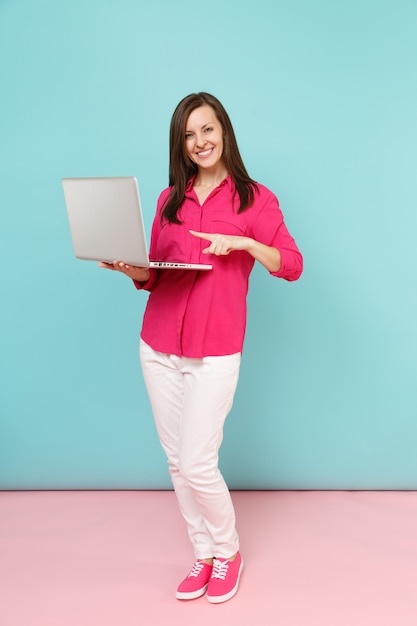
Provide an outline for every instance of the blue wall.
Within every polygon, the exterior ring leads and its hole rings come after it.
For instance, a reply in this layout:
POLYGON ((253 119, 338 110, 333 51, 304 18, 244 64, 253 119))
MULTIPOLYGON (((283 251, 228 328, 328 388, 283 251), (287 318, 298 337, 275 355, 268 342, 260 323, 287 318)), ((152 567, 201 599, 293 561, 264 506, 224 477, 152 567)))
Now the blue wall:
POLYGON ((417 288, 416 238, 417 90, 417 4, 411 0, 355 0, 348 2, 297 0, 213 0, 209 3, 123 0, 14 0, 0 0, 0 190, 1 308, 0 488, 9 489, 42 488, 162 488, 171 487, 141 377, 137 351, 138 336, 146 295, 135 291, 127 279, 73 258, 61 185, 62 176, 136 175, 139 180, 149 233, 158 192, 167 185, 169 120, 176 103, 191 91, 206 90, 218 95, 230 113, 246 165, 252 176, 276 191, 288 224, 305 256, 305 274, 297 284, 274 280, 259 266, 252 274, 247 339, 238 394, 226 428, 220 464, 232 488, 417 488, 417 288))

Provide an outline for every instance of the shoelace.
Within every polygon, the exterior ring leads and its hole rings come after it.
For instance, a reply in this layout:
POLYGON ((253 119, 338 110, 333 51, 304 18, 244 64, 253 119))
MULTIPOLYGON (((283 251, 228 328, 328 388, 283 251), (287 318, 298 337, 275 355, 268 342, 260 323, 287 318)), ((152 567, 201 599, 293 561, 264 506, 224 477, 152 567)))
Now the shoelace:
POLYGON ((198 561, 196 562, 195 562, 188 576, 189 577, 198 577, 204 566, 204 565, 202 562, 198 561))
POLYGON ((215 559, 214 558, 213 566, 212 575, 211 573, 212 578, 216 578, 218 579, 225 580, 228 570, 229 562, 227 561, 222 562, 222 561, 215 559))

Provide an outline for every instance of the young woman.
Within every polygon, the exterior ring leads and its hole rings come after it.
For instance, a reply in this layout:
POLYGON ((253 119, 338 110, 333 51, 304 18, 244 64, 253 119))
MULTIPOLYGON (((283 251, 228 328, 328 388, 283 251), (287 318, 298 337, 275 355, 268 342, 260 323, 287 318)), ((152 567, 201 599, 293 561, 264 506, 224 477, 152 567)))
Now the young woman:
POLYGON ((184 600, 196 598, 207 592, 207 599, 213 603, 225 602, 236 594, 243 565, 235 523, 235 514, 229 491, 218 467, 218 454, 222 439, 224 421, 231 407, 237 384, 246 323, 246 299, 249 275, 256 260, 274 276, 291 281, 298 279, 302 271, 302 256, 286 227, 275 194, 250 178, 241 159, 231 122, 221 103, 213 96, 205 92, 189 95, 178 104, 171 121, 169 187, 160 194, 151 235, 150 258, 212 264, 212 270, 158 270, 128 266, 122 260, 100 266, 122 272, 135 281, 136 287, 150 292, 142 327, 140 345, 141 364, 161 443, 167 455, 170 473, 180 509, 186 523, 196 560, 188 575, 179 585, 175 597, 184 600))

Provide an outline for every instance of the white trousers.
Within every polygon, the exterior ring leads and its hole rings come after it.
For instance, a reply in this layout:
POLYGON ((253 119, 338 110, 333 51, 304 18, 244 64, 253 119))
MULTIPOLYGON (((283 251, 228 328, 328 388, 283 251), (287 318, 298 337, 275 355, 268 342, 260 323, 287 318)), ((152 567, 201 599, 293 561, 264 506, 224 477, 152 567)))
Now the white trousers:
POLYGON ((218 454, 223 436, 223 426, 227 415, 231 408, 238 380, 241 357, 240 353, 224 356, 207 357, 199 359, 183 357, 156 352, 141 339, 140 344, 140 356, 143 373, 153 412, 160 441, 167 456, 170 474, 181 512, 186 522, 189 536, 192 542, 196 559, 205 559, 213 557, 229 558, 239 550, 239 541, 235 526, 235 514, 229 490, 218 468, 218 454))

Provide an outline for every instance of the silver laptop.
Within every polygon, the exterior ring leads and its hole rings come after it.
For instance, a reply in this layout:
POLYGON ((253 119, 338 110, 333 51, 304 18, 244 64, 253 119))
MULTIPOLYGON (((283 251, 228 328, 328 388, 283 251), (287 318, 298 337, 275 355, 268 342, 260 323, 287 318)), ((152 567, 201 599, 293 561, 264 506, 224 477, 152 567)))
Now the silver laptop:
POLYGON ((75 257, 82 259, 112 263, 116 259, 134 266, 168 269, 187 269, 208 270, 212 269, 212 265, 159 260, 149 260, 138 186, 136 177, 108 177, 106 178, 63 178, 62 182, 75 257))

